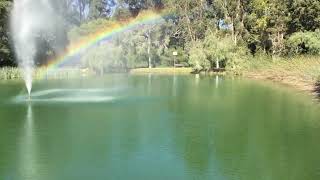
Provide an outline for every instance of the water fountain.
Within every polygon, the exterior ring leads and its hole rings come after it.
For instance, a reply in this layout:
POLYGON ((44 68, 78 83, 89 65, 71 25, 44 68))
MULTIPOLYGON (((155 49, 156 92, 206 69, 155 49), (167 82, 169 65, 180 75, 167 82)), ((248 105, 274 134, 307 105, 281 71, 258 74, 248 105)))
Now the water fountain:
POLYGON ((16 54, 19 66, 22 72, 29 98, 31 97, 31 93, 33 76, 35 61, 34 63, 34 58, 37 51, 36 43, 38 38, 40 34, 44 34, 49 33, 53 26, 50 24, 55 17, 51 6, 48 0, 15 0, 11 16, 11 30, 16 54))

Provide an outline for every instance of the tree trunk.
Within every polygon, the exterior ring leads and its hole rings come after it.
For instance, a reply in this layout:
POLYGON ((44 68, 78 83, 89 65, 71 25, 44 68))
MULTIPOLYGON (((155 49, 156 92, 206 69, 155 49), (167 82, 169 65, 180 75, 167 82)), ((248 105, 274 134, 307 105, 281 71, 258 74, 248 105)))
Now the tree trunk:
POLYGON ((220 69, 219 60, 216 60, 216 69, 220 69))
POLYGON ((231 16, 231 33, 233 41, 235 42, 235 31, 234 24, 234 20, 231 16))
POLYGON ((82 21, 82 17, 83 9, 82 5, 83 5, 81 0, 78 0, 79 14, 79 20, 81 25, 82 21))

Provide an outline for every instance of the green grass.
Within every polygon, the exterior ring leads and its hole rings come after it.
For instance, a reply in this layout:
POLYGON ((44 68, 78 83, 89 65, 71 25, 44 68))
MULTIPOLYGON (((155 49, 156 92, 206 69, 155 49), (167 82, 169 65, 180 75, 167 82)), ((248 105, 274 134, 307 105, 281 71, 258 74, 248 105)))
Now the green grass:
POLYGON ((20 72, 18 68, 12 67, 2 67, 4 68, 0 68, 0 80, 18 79, 22 79, 21 73, 20 72))
POLYGON ((130 72, 130 73, 135 74, 146 74, 150 73, 163 74, 190 74, 192 72, 192 68, 178 68, 168 67, 164 67, 162 68, 154 68, 148 69, 150 68, 144 68, 132 69, 130 72))
MULTIPOLYGON (((53 71, 49 71, 45 68, 38 68, 34 71, 33 78, 36 79, 64 79, 77 78, 85 76, 91 76, 94 74, 90 71, 85 69, 75 69, 77 68, 71 69, 72 68, 66 69, 57 69, 53 71)), ((4 68, 0 68, 0 80, 22 79, 24 79, 23 78, 22 74, 19 68, 15 67, 2 67, 4 68)))
POLYGON ((307 90, 312 90, 317 81, 319 81, 320 77, 320 57, 314 56, 300 56, 298 57, 284 58, 278 57, 274 58, 266 57, 257 57, 249 60, 247 66, 244 71, 244 75, 251 77, 264 79, 268 79, 280 82, 297 87, 297 88, 307 90))

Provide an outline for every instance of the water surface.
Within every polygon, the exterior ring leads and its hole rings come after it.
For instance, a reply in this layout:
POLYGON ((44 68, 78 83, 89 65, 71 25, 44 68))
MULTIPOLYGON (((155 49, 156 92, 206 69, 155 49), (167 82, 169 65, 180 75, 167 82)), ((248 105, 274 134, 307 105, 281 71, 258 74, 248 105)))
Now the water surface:
POLYGON ((313 180, 320 179, 320 107, 312 102, 310 97, 290 89, 272 84, 239 79, 207 77, 196 78, 192 76, 161 76, 151 75, 139 76, 113 75, 102 78, 56 81, 35 81, 31 101, 26 100, 23 82, 6 81, 0 82, 0 179, 9 180, 103 180, 107 179, 132 180, 150 179, 185 180, 213 180, 313 180))

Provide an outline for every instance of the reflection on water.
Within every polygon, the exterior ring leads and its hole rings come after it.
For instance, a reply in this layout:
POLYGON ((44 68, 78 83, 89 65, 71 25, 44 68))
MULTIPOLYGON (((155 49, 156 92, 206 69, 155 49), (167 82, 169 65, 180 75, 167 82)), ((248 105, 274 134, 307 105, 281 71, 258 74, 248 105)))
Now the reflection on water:
POLYGON ((17 176, 21 179, 30 180, 40 180, 41 178, 39 177, 40 173, 38 170, 38 162, 39 164, 37 157, 38 156, 37 151, 37 141, 36 136, 34 130, 34 123, 32 109, 32 105, 28 104, 27 110, 24 127, 23 127, 20 139, 19 152, 19 168, 17 176))
POLYGON ((177 79, 178 79, 177 75, 173 75, 173 79, 172 90, 173 88, 172 92, 173 90, 172 96, 175 97, 177 96, 177 79))
POLYGON ((200 76, 199 74, 195 74, 195 82, 197 86, 199 84, 200 76))
POLYGON ((217 74, 215 77, 215 87, 218 88, 219 84, 219 76, 217 74))
POLYGON ((148 75, 148 88, 147 86, 148 90, 148 95, 150 95, 152 90, 152 75, 150 72, 148 75))
MULTIPOLYGON (((125 83, 130 87, 124 91, 108 92, 94 92, 123 98, 115 103, 58 103, 54 105, 33 103, 28 106, 27 113, 24 104, 1 104, 0 112, 0 177, 12 177, 18 180, 47 180, 66 179, 70 180, 105 179, 154 179, 191 180, 195 179, 208 180, 252 180, 261 179, 284 180, 319 179, 320 159, 320 145, 318 141, 320 134, 319 124, 320 110, 305 97, 283 88, 240 80, 230 80, 218 76, 218 87, 216 77, 201 77, 201 80, 191 76, 132 76, 125 83)), ((100 85, 104 80, 95 82, 100 85)), ((72 89, 79 89, 75 84, 72 89)), ((105 88, 111 87, 106 83, 105 88)))

